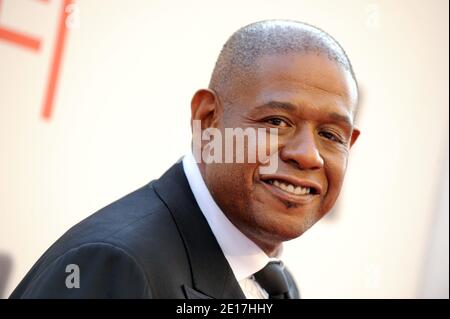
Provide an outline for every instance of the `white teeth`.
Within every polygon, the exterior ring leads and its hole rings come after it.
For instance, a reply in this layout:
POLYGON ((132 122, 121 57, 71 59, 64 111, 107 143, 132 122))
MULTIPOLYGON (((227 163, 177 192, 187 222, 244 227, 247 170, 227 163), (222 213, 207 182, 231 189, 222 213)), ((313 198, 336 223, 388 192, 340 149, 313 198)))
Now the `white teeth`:
POLYGON ((284 191, 297 195, 303 195, 310 194, 311 188, 307 187, 295 186, 291 184, 286 184, 277 180, 273 180, 272 183, 272 185, 283 190, 284 191))
POLYGON ((295 194, 298 195, 302 194, 302 188, 300 187, 296 187, 294 191, 295 194))
POLYGON ((295 188, 292 184, 289 184, 287 188, 287 191, 291 193, 293 193, 295 188))

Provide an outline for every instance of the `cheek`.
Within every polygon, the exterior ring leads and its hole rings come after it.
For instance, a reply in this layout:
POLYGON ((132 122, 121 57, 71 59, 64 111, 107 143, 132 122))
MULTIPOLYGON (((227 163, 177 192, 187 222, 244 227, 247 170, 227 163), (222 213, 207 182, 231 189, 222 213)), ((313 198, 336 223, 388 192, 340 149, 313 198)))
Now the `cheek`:
POLYGON ((337 199, 341 189, 345 174, 347 163, 347 154, 334 154, 331 156, 327 156, 324 160, 324 169, 327 181, 327 187, 326 192, 324 196, 324 211, 327 212, 331 209, 337 199))
POLYGON ((254 188, 253 173, 254 167, 249 167, 249 164, 217 164, 209 166, 208 180, 212 182, 208 187, 214 199, 223 212, 234 222, 241 224, 247 224, 252 222, 253 218, 252 214, 254 198, 254 188))
POLYGON ((216 197, 221 197, 222 201, 233 202, 238 203, 247 198, 251 192, 253 185, 254 172, 256 164, 234 163, 224 163, 220 164, 210 164, 208 178, 211 182, 211 187, 216 197))

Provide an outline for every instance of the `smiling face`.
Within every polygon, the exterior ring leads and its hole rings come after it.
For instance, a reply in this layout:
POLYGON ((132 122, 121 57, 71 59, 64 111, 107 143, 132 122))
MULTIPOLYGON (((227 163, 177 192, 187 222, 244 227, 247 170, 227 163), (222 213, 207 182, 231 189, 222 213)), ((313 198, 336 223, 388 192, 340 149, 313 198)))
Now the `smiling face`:
POLYGON ((218 97, 213 91, 205 90, 198 91, 191 102, 193 119, 202 120, 202 128, 215 127, 224 132, 224 128, 278 128, 278 168, 273 174, 262 174, 259 170, 261 163, 226 163, 198 164, 204 179, 214 199, 232 223, 270 255, 274 252, 280 243, 300 236, 331 209, 339 195, 345 172, 350 148, 360 133, 353 125, 353 114, 357 98, 356 86, 349 72, 322 54, 307 53, 301 54, 281 54, 264 56, 258 60, 255 73, 246 79, 246 84, 232 88, 233 94, 218 97))

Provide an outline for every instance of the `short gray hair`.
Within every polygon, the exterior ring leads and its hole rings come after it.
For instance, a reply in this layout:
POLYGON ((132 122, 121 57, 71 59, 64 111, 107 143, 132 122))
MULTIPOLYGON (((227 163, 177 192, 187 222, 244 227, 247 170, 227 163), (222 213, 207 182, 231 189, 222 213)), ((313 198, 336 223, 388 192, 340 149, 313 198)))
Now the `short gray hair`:
POLYGON ((227 41, 224 45, 216 62, 210 81, 209 88, 219 93, 224 91, 233 83, 240 80, 241 76, 250 73, 254 70, 257 59, 265 55, 289 53, 303 53, 314 52, 324 54, 331 60, 336 62, 346 70, 350 72, 357 86, 356 79, 349 59, 343 48, 340 45, 333 37, 324 31, 314 26, 302 22, 287 20, 267 20, 256 22, 243 27, 236 31, 227 41))

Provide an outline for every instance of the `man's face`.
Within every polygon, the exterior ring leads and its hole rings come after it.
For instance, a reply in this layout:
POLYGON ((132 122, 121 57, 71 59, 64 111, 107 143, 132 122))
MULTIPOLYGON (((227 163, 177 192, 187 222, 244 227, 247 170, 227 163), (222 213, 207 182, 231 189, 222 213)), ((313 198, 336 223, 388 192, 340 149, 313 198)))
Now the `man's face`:
POLYGON ((252 163, 205 164, 202 168, 205 181, 216 202, 227 216, 237 227, 266 251, 270 253, 280 242, 298 237, 328 212, 334 204, 340 191, 346 169, 349 149, 356 139, 359 133, 353 126, 353 114, 357 96, 355 84, 349 73, 335 62, 322 55, 310 53, 311 54, 268 55, 259 59, 256 74, 243 86, 233 89, 232 99, 226 96, 220 98, 223 109, 217 120, 217 127, 224 133, 224 128, 278 128, 278 166, 274 174, 263 174, 259 172, 260 162, 252 163))

